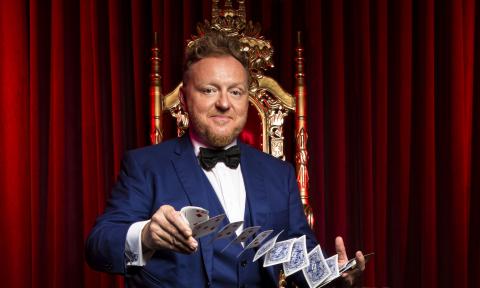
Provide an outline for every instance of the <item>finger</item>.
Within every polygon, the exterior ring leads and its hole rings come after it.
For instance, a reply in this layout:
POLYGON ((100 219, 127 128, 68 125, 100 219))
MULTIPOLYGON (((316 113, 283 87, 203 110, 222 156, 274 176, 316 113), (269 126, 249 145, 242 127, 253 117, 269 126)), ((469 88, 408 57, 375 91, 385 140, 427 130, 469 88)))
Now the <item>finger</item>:
MULTIPOLYGON (((178 242, 183 244, 182 246, 188 247, 189 252, 193 252, 197 249, 198 245, 197 241, 192 237, 186 237, 181 233, 179 231, 175 225, 170 219, 172 219, 171 212, 167 211, 166 213, 160 213, 156 222, 158 222, 160 227, 167 235, 163 235, 166 242, 171 243, 173 238, 178 242)), ((176 211, 173 210, 174 215, 176 211)))
POLYGON ((193 249, 188 246, 182 242, 173 237, 171 241, 172 246, 174 250, 182 253, 189 254, 196 251, 196 249, 193 249))
POLYGON ((348 261, 348 259, 344 243, 344 242, 342 238, 343 237, 337 236, 335 240, 335 245, 336 251, 338 255, 338 262, 340 263, 344 263, 348 261))
POLYGON ((169 209, 166 211, 164 211, 164 215, 169 222, 186 238, 188 238, 192 235, 192 231, 188 224, 183 218, 179 212, 174 210, 175 209, 169 209))
POLYGON ((188 244, 185 244, 183 241, 179 240, 174 236, 172 239, 172 243, 174 247, 180 250, 180 252, 188 253, 189 254, 196 251, 197 247, 192 247, 188 244))
POLYGON ((357 266, 359 264, 355 265, 353 269, 346 271, 342 273, 342 277, 353 276, 355 277, 363 273, 364 267, 362 271, 361 267, 357 266))
POLYGON ((361 271, 363 271, 365 268, 365 259, 363 253, 361 251, 357 251, 356 254, 356 267, 361 271))
POLYGON ((192 232, 190 228, 187 224, 182 217, 179 212, 175 211, 173 207, 169 206, 164 208, 162 213, 160 214, 164 216, 166 222, 162 222, 163 226, 162 227, 178 240, 182 242, 186 246, 190 247, 190 251, 194 251, 198 248, 198 243, 192 236, 192 232))
POLYGON ((362 276, 362 272, 365 268, 365 259, 362 252, 357 250, 356 255, 356 264, 354 269, 343 273, 342 277, 347 286, 353 286, 358 278, 362 276))
POLYGON ((350 271, 342 274, 343 281, 346 283, 347 287, 349 287, 353 286, 355 278, 354 274, 356 273, 354 271, 350 271))
POLYGON ((193 249, 186 245, 175 237, 175 236, 162 229, 156 229, 152 232, 154 232, 154 238, 157 240, 156 243, 161 249, 173 250, 173 251, 185 253, 191 253, 195 251, 196 249, 197 248, 193 249))

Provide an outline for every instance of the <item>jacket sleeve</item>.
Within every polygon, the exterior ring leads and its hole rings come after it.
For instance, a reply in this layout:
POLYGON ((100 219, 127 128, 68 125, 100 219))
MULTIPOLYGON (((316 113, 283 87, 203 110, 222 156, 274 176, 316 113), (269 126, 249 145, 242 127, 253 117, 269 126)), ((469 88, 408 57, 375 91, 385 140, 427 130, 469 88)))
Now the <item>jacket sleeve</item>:
POLYGON ((135 222, 150 219, 152 200, 152 193, 148 186, 149 181, 130 152, 127 152, 124 158, 118 180, 114 187, 106 208, 104 214, 98 217, 96 222, 87 239, 86 244, 86 261, 92 268, 103 272, 126 274, 126 269, 125 244, 127 232, 131 224, 135 222))

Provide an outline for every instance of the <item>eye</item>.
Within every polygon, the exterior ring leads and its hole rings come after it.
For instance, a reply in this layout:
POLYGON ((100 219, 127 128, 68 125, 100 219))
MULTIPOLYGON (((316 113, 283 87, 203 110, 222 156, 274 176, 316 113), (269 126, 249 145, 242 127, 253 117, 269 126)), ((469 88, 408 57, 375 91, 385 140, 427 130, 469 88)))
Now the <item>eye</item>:
POLYGON ((203 94, 210 95, 216 93, 217 90, 215 88, 211 87, 205 87, 201 89, 201 91, 203 94))
POLYGON ((244 91, 240 89, 233 89, 231 90, 230 91, 230 92, 233 96, 238 97, 242 96, 244 93, 244 91))

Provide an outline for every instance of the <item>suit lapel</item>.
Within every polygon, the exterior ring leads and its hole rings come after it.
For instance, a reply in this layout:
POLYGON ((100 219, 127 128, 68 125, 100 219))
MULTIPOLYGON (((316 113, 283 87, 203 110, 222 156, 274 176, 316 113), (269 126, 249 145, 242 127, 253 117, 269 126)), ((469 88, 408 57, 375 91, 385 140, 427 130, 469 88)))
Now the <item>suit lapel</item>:
POLYGON ((252 222, 252 226, 260 226, 264 227, 266 223, 266 219, 269 207, 268 206, 268 195, 265 186, 261 163, 259 161, 258 157, 255 157, 254 151, 251 151, 251 148, 242 143, 239 143, 241 150, 241 162, 242 176, 245 184, 246 196, 250 210, 252 222))
POLYGON ((208 207, 207 192, 198 185, 201 181, 203 176, 203 172, 199 165, 196 157, 194 154, 193 147, 188 137, 181 137, 174 152, 179 156, 174 160, 172 162, 186 194, 192 206, 196 206, 205 208, 208 207))
MULTIPOLYGON (((179 156, 176 160, 172 162, 186 194, 187 198, 189 199, 190 205, 208 209, 209 205, 207 191, 198 183, 202 183, 203 172, 198 164, 196 156, 194 154, 193 147, 187 135, 183 137, 180 138, 177 146, 174 152, 179 156)), ((209 281, 211 281, 213 270, 213 263, 212 259, 213 255, 213 245, 209 244, 206 239, 210 237, 205 237, 200 239, 199 240, 202 257, 209 281)))

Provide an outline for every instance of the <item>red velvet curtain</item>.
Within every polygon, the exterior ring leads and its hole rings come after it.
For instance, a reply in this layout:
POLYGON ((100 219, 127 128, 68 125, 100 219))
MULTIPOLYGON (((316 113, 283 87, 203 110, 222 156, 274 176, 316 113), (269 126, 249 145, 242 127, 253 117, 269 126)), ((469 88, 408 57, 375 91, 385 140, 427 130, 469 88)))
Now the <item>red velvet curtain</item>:
MULTIPOLYGON (((247 1, 247 17, 262 25, 264 34, 275 46, 275 69, 270 72, 288 90, 293 91, 293 63, 295 31, 304 31, 308 92, 311 203, 316 217, 315 231, 324 249, 334 254, 333 238, 342 234, 351 253, 357 249, 376 253, 365 273, 364 286, 380 287, 475 287, 480 269, 480 149, 480 49, 480 17, 474 0, 371 1, 363 0, 309 0, 255 1, 247 1)), ((83 254, 84 240, 97 215, 102 212, 125 150, 148 145, 149 105, 149 60, 153 31, 157 31, 162 57, 162 83, 164 93, 175 87, 181 77, 181 61, 185 40, 195 33, 195 24, 210 17, 210 0, 161 1, 29 0, 0 0, 0 221, 2 256, 0 278, 4 287, 120 287, 123 280, 90 270, 85 264, 83 254)), ((174 128, 166 132, 173 137, 174 128)))

